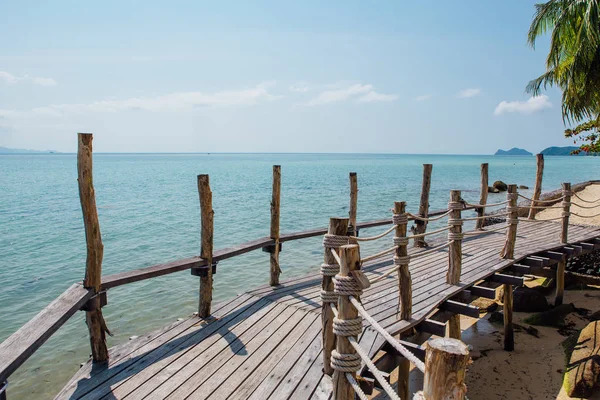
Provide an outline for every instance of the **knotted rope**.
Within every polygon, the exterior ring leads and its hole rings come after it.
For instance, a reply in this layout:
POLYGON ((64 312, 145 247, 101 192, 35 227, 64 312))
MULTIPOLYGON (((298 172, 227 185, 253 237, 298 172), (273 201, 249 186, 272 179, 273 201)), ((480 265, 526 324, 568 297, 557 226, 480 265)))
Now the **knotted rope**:
POLYGON ((512 193, 507 193, 507 200, 518 200, 519 194, 516 192, 512 193))
POLYGON ((361 366, 361 357, 356 353, 349 353, 341 354, 336 350, 334 349, 331 354, 331 367, 335 370, 343 372, 356 372, 360 370, 361 366))
POLYGON ((427 222, 435 221, 443 218, 449 214, 450 212, 451 211, 446 211, 446 212, 442 214, 435 217, 424 217, 416 215, 411 213, 407 213, 407 215, 416 220, 427 222))
POLYGON ((334 293, 339 296, 339 295, 350 296, 360 296, 362 293, 362 288, 353 276, 342 276, 338 274, 333 278, 334 286, 334 293))
POLYGON ((410 255, 403 256, 399 256, 397 255, 393 257, 393 261, 395 265, 406 265, 410 263, 410 259, 411 259, 410 255))
POLYGON ((393 242, 394 246, 406 246, 409 244, 409 240, 408 237, 400 237, 396 236, 394 237, 393 238, 393 242))
POLYGON ((448 239, 449 241, 462 240, 464 236, 464 233, 460 232, 448 232, 448 239))
POLYGON ((463 202, 454 202, 452 201, 448 203, 448 209, 451 210, 463 210, 465 207, 465 203, 463 202))
POLYGON ((592 204, 600 202, 600 199, 599 199, 592 201, 586 200, 580 197, 577 193, 573 192, 572 195, 582 201, 589 204, 592 204))
POLYGON ((552 199, 546 200, 535 200, 531 198, 524 196, 519 193, 518 196, 522 198, 536 203, 545 204, 554 203, 564 199, 564 196, 559 198, 552 199))
POLYGON ((395 226, 393 226, 384 232, 378 235, 370 237, 366 237, 350 236, 350 238, 356 241, 371 241, 379 239, 387 235, 392 232, 395 228, 395 226))
POLYGON ((346 379, 348 380, 355 392, 361 400, 369 400, 368 396, 364 393, 362 389, 352 374, 347 372, 346 374, 345 372, 346 379))
POLYGON ((325 234, 323 238, 323 246, 326 248, 338 248, 345 245, 349 244, 349 240, 348 236, 329 234, 325 234))
POLYGON ((352 319, 341 320, 336 317, 333 320, 333 331, 335 335, 347 337, 352 336, 357 336, 361 334, 363 329, 362 318, 360 317, 352 319))
POLYGON ((508 203, 508 200, 505 201, 497 203, 485 204, 482 205, 478 204, 473 204, 466 202, 464 204, 469 207, 476 208, 481 208, 498 206, 503 205, 508 203))
POLYGON ((408 224, 408 214, 406 213, 402 213, 404 214, 393 214, 392 219, 393 224, 396 225, 408 224))

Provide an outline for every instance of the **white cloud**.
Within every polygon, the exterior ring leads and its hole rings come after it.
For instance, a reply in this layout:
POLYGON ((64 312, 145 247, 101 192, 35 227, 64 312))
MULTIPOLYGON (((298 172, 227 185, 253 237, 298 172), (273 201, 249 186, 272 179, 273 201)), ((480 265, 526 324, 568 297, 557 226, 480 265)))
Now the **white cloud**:
POLYGON ((310 90, 307 84, 300 82, 292 85, 290 85, 289 89, 291 92, 302 93, 308 92, 310 90))
POLYGON ((4 81, 4 83, 9 84, 16 84, 22 82, 31 82, 38 85, 45 86, 56 86, 57 82, 52 78, 38 77, 31 77, 27 75, 21 76, 21 77, 13 75, 9 73, 4 71, 0 71, 0 81, 4 81))
POLYGON ((390 94, 386 94, 378 93, 374 91, 371 91, 357 99, 358 102, 385 102, 394 101, 399 97, 396 95, 390 94))
POLYGON ((432 95, 427 94, 425 95, 421 95, 414 98, 414 101, 419 102, 423 102, 428 100, 431 99, 432 95))
POLYGON ((260 84, 253 88, 231 91, 224 91, 212 93, 194 92, 179 92, 153 97, 138 97, 121 100, 108 100, 89 103, 71 104, 59 104, 40 107, 27 111, 0 110, 0 118, 11 119, 30 117, 59 117, 89 113, 110 113, 131 110, 141 110, 155 112, 172 112, 189 111, 199 107, 224 107, 240 105, 253 105, 263 101, 272 101, 281 97, 269 93, 268 88, 275 84, 271 82, 260 84))
POLYGON ((353 84, 346 87, 328 90, 322 92, 305 104, 309 106, 313 106, 324 105, 348 100, 356 97, 358 102, 367 102, 390 101, 397 99, 396 95, 385 94, 379 93, 373 90, 373 86, 369 84, 353 84))
POLYGON ((532 97, 526 101, 516 101, 510 102, 504 101, 500 102, 494 111, 494 115, 500 115, 506 113, 510 113, 515 112, 523 114, 530 114, 538 112, 548 108, 553 107, 547 95, 542 95, 540 96, 532 97))
POLYGON ((481 90, 480 88, 467 88, 457 93, 457 97, 460 98, 471 98, 480 95, 482 91, 481 90))

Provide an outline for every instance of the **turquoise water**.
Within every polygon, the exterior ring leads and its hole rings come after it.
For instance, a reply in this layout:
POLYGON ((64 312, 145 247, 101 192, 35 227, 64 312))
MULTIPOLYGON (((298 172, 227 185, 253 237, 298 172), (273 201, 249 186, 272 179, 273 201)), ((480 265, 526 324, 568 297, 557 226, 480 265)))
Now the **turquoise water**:
MULTIPOLYGON (((475 201, 479 195, 479 164, 490 163, 490 179, 533 186, 535 175, 535 157, 454 156, 438 155, 361 155, 289 154, 135 155, 97 154, 94 159, 94 173, 97 201, 105 250, 103 272, 110 274, 199 254, 200 221, 196 174, 210 173, 215 215, 215 249, 268 235, 269 230, 272 164, 282 164, 281 231, 287 233, 326 225, 330 216, 346 216, 348 208, 348 172, 357 171, 359 186, 358 221, 388 218, 394 201, 406 200, 410 211, 417 212, 423 163, 433 163, 431 209, 445 208, 450 189, 462 189, 464 199, 475 201)), ((78 194, 75 155, 0 155, 0 337, 0 342, 14 332, 74 282, 82 280, 85 266, 85 241, 78 194)), ((115 337, 109 338, 110 347, 196 311, 198 297, 198 279, 188 271, 124 286, 110 290, 104 316, 115 337)), ((61 329, 8 381, 10 398, 52 398, 88 356, 87 329, 81 312, 61 329)), ((269 281, 268 255, 259 251, 220 263, 215 279, 214 300, 221 301, 269 281)), ((586 157, 547 157, 544 178, 544 191, 557 189, 562 181, 578 182, 600 178, 598 159, 586 157)), ((319 237, 285 244, 281 257, 283 279, 315 271, 323 258, 319 237)), ((490 200, 504 199, 506 195, 491 195, 490 200)))

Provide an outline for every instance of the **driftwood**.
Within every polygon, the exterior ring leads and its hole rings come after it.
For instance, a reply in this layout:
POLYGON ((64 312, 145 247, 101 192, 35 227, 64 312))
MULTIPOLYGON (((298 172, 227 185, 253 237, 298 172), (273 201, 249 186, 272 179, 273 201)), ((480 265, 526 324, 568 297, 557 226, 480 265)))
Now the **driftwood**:
MULTIPOLYGON (((93 182, 92 134, 78 133, 78 150, 77 159, 79 192, 84 224, 87 247, 86 270, 83 284, 85 288, 93 289, 97 295, 101 289, 103 247, 97 210, 93 182)), ((89 300, 91 311, 86 311, 86 321, 89 331, 92 356, 94 362, 103 362, 108 360, 109 356, 106 341, 106 333, 110 334, 105 322, 100 305, 100 298, 97 296, 89 300)))

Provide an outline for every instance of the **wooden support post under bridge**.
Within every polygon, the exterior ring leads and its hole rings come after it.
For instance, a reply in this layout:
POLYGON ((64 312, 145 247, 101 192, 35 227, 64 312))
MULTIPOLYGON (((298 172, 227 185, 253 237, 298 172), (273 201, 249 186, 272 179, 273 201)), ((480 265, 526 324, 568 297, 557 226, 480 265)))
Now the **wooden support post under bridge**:
MULTIPOLYGON (((563 196, 562 207, 563 205, 562 215, 561 238, 560 236, 561 243, 568 244, 568 233, 571 197, 572 195, 570 183, 562 183, 563 196)), ((556 290, 554 304, 556 306, 563 304, 564 288, 564 278, 566 266, 566 259, 563 259, 558 262, 556 272, 556 290)))
MULTIPOLYGON (((489 168, 488 163, 481 163, 481 174, 480 195, 480 199, 479 204, 484 206, 487 202, 489 184, 488 180, 489 168)), ((485 224, 485 219, 478 219, 476 222, 476 229, 482 229, 485 224)), ((483 217, 485 214, 485 207, 481 207, 477 209, 478 217, 483 217)))
MULTIPOLYGON (((447 283, 452 284, 457 284, 460 282, 462 266, 462 224, 461 209, 463 205, 461 201, 461 191, 453 189, 450 193, 450 199, 449 206, 450 212, 448 222, 450 226, 448 238, 452 243, 450 245, 448 255, 449 266, 447 274, 447 283)), ((460 315, 456 314, 451 316, 448 322, 448 335, 450 338, 461 339, 460 315)))
POLYGON ((77 160, 79 193, 83 216, 87 246, 86 270, 83 284, 85 288, 94 289, 96 296, 89 300, 89 311, 86 311, 86 321, 89 331, 93 362, 106 362, 109 357, 106 341, 106 333, 110 334, 102 313, 99 294, 101 287, 103 248, 93 182, 93 165, 92 148, 93 134, 78 133, 78 149, 77 160))
MULTIPOLYGON (((509 225, 506 236, 506 241, 501 253, 501 258, 510 259, 514 258, 514 254, 516 242, 518 215, 518 209, 517 202, 518 198, 517 187, 514 183, 508 186, 507 198, 508 202, 507 211, 508 212, 507 221, 509 225)), ((503 306, 504 328, 505 332, 504 339, 504 349, 507 351, 514 351, 514 331, 512 319, 513 315, 513 285, 509 284, 503 284, 504 291, 503 306)))

